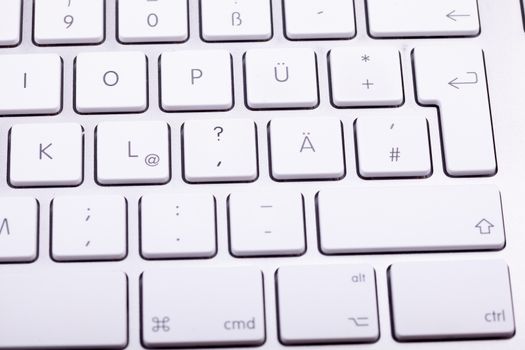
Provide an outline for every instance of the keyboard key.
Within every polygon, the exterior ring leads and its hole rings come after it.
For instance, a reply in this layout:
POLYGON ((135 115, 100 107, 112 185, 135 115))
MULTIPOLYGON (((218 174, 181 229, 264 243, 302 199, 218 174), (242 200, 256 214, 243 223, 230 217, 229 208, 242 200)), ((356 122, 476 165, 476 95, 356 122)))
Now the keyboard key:
POLYGON ((296 48, 292 49, 251 49, 245 54, 246 94, 248 108, 257 109, 300 108, 315 108, 318 104, 317 73, 315 52, 311 49, 305 48, 296 48))
POLYGON ((3 196, 0 200, 0 263, 10 262, 29 262, 33 261, 37 258, 38 252, 37 244, 38 240, 38 229, 39 213, 38 203, 34 198, 26 197, 9 197, 3 196))
POLYGON ((201 31, 202 38, 206 41, 240 41, 269 40, 272 36, 272 17, 270 0, 200 0, 201 12, 201 31))
POLYGON ((214 182, 233 182, 254 181, 258 176, 256 130, 254 122, 247 119, 226 119, 222 120, 193 120, 185 122, 182 129, 183 139, 183 150, 184 174, 185 180, 191 183, 214 182))
POLYGON ((179 51, 161 54, 161 100, 163 109, 169 111, 194 111, 217 110, 227 110, 233 107, 232 63, 230 54, 224 50, 202 50, 198 51, 179 51))
POLYGON ((310 117, 306 118, 277 118, 271 121, 269 125, 271 161, 271 173, 273 178, 278 180, 338 179, 345 176, 345 166, 341 123, 338 119, 329 117, 315 118, 310 117))
POLYGON ((258 269, 249 267, 213 268, 182 267, 162 270, 158 269, 145 271, 142 275, 142 339, 146 347, 240 346, 261 345, 265 342, 265 329, 262 273, 258 269))
POLYGON ((118 0, 118 37, 121 42, 126 43, 143 43, 166 42, 184 42, 188 37, 188 13, 187 0, 157 0, 153 1, 137 0, 118 0))
POLYGON ((15 46, 20 43, 21 33, 22 9, 22 0, 3 0, 0 4, 0 46, 15 46))
POLYGON ((284 8, 286 32, 286 36, 290 39, 349 39, 355 36, 356 31, 355 26, 355 20, 353 0, 284 0, 284 8))
POLYGON ((358 189, 324 189, 319 192, 317 198, 318 222, 321 251, 326 254, 388 252, 439 251, 496 250, 505 247, 505 238, 499 190, 491 185, 468 185, 466 186, 444 186, 436 187, 416 186, 364 188, 358 189))
POLYGON ((164 122, 150 121, 142 121, 140 122, 101 122, 96 129, 96 177, 98 182, 103 185, 148 184, 163 184, 168 182, 171 176, 170 165, 170 134, 168 125, 164 122))
POLYGON ((387 47, 366 48, 350 47, 340 47, 330 51, 329 55, 332 91, 332 103, 338 107, 383 106, 398 106, 403 104, 404 99, 401 66, 399 50, 387 47))
POLYGON ((514 334, 515 330, 509 273, 507 265, 502 260, 488 261, 473 261, 424 262, 396 263, 389 268, 389 277, 394 336, 400 341, 476 339, 481 338, 511 338, 514 334))
POLYGON ((104 22, 105 6, 104 0, 65 0, 61 1, 53 0, 34 0, 34 41, 38 44, 42 45, 65 44, 100 44, 104 39, 104 34, 105 26, 104 22))
POLYGON ((10 185, 17 187, 62 186, 76 186, 81 184, 83 180, 83 128, 77 123, 48 123, 46 124, 19 124, 12 127, 10 133, 9 178, 10 185))
POLYGON ((187 194, 161 195, 149 194, 142 197, 140 202, 141 244, 141 254, 148 259, 193 258, 210 258, 216 254, 216 233, 215 200, 212 195, 191 193, 187 194))
POLYGON ((90 196, 60 196, 53 199, 51 208, 52 216, 52 256, 55 260, 62 261, 114 260, 123 259, 127 253, 127 216, 126 201, 124 197, 116 195, 90 196))
POLYGON ((426 105, 437 105, 439 110, 445 169, 449 176, 465 176, 494 175, 497 169, 489 101, 485 71, 483 52, 477 48, 465 47, 422 47, 414 50, 413 56, 414 60, 417 98, 420 103, 426 105))
POLYGON ((21 115, 26 114, 30 115, 53 114, 59 113, 62 107, 62 61, 59 55, 53 54, 32 54, 10 55, 2 54, 0 57, 0 89, 0 115, 21 115))
POLYGON ((367 8, 370 34, 374 37, 431 37, 454 36, 475 36, 479 34, 480 28, 478 13, 477 0, 406 0, 401 2, 388 0, 367 0, 367 8))
POLYGON ((355 123, 356 144, 359 173, 362 177, 369 178, 416 177, 425 177, 430 175, 432 171, 427 120, 423 117, 411 116, 393 117, 373 116, 371 117, 359 117, 355 123))
POLYGON ((279 330, 280 340, 286 345, 371 342, 378 340, 379 336, 378 316, 374 268, 368 265, 322 265, 318 266, 290 266, 278 268, 276 277, 278 304, 279 330))
POLYGON ((306 249, 303 207, 303 199, 301 193, 289 191, 269 192, 250 192, 244 191, 231 194, 228 199, 228 214, 230 237, 230 249, 232 254, 239 257, 254 256, 275 256, 300 255, 304 253, 306 249))
POLYGON ((127 278, 125 274, 111 269, 64 269, 51 268, 38 271, 3 271, 0 275, 0 284, 2 288, 2 298, 0 298, 0 328, 2 332, 0 339, 0 349, 29 348, 69 348, 111 348, 120 349, 125 347, 128 341, 127 310, 127 278))
POLYGON ((75 108, 80 113, 97 113, 142 112, 146 110, 148 105, 147 94, 147 60, 143 52, 94 52, 79 54, 76 59, 76 95, 75 108))

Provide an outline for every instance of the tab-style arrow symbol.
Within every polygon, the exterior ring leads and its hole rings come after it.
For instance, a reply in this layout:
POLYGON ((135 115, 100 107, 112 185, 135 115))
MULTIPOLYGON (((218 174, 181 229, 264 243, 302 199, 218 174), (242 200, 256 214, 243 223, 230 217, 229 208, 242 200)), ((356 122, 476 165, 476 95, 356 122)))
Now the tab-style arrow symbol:
POLYGON ((472 15, 468 14, 456 14, 456 10, 452 10, 452 11, 446 14, 446 18, 447 16, 450 20, 457 21, 457 19, 455 18, 462 17, 469 17, 472 15))
POLYGON ((448 82, 449 85, 457 89, 460 89, 460 85, 478 84, 478 74, 475 72, 467 72, 467 74, 473 77, 471 80, 458 81, 459 78, 457 77, 448 82))
POLYGON ((481 235, 482 234, 489 234, 491 233, 491 229, 495 226, 492 223, 485 219, 483 219, 475 225, 475 228, 478 228, 481 235))

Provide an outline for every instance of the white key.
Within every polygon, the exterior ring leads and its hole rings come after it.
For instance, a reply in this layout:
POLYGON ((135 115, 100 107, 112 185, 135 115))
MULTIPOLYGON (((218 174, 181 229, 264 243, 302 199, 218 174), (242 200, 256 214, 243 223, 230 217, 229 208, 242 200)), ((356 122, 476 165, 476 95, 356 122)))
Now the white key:
POLYGON ((501 208, 500 194, 496 187, 488 185, 470 185, 472 186, 400 187, 385 187, 354 189, 324 189, 318 193, 317 202, 319 235, 321 251, 326 254, 377 252, 496 250, 505 247, 505 236, 501 208))
POLYGON ((353 0, 284 0, 284 10, 285 18, 286 36, 290 39, 349 39, 355 36, 355 21, 353 0))
POLYGON ((159 195, 149 194, 142 197, 140 203, 141 227, 141 254, 148 259, 181 258, 200 258, 213 257, 216 253, 216 235, 215 200, 212 195, 202 194, 187 194, 159 195))
POLYGON ((10 131, 9 179, 11 186, 20 187, 45 186, 75 186, 81 184, 83 180, 83 128, 77 123, 42 123, 40 124, 19 124, 12 127, 10 131))
POLYGON ((3 0, 0 4, 0 46, 14 46, 20 43, 21 32, 22 10, 22 0, 3 0))
POLYGON ((475 36, 479 34, 480 28, 478 13, 477 0, 406 0, 402 1, 380 0, 367 0, 367 8, 370 34, 374 37, 419 37, 452 36, 475 36))
POLYGON ((276 276, 279 318, 279 334, 281 342, 287 345, 302 344, 348 343, 357 342, 375 342, 379 337, 378 317, 374 268, 368 265, 321 265, 317 266, 290 266, 278 268, 276 276))
POLYGON ((52 204, 52 243, 51 250, 53 258, 60 261, 91 260, 116 260, 123 259, 127 253, 127 207, 125 198, 117 195, 105 195, 93 196, 60 196, 53 199, 52 204))
POLYGON ((316 57, 313 49, 303 48, 296 48, 292 49, 254 49, 247 51, 245 55, 246 87, 246 97, 248 107, 255 109, 294 108, 315 108, 318 104, 317 72, 316 65, 316 57))
POLYGON ((200 0, 201 12, 201 34, 203 39, 207 41, 236 41, 267 40, 272 37, 272 18, 270 0, 200 0))
POLYGON ((121 42, 126 43, 174 42, 184 42, 188 37, 188 0, 158 0, 154 1, 140 0, 118 0, 118 37, 121 42))
POLYGON ((94 52, 79 54, 76 59, 76 95, 75 106, 77 111, 81 113, 144 112, 148 106, 147 93, 147 63, 145 55, 140 52, 94 52))
POLYGON ((370 117, 359 117, 355 123, 357 155, 359 166, 359 173, 363 178, 422 177, 429 176, 432 171, 427 121, 424 117, 412 116, 393 117, 383 116, 374 116, 370 117))
POLYGON ((34 198, 26 197, 0 197, 0 263, 7 262, 29 262, 33 261, 37 258, 38 252, 37 244, 38 240, 38 220, 39 216, 38 209, 38 203, 34 198))
POLYGON ((170 347, 263 345, 265 339, 265 328, 262 272, 256 268, 248 267, 214 268, 182 267, 167 269, 152 269, 142 273, 142 339, 146 347, 170 347))
POLYGON ((163 109, 169 111, 182 111, 227 110, 233 107, 232 64, 230 54, 224 50, 202 50, 198 51, 178 51, 161 54, 161 101, 163 109))
POLYGON ((339 179, 345 176, 345 168, 341 121, 335 118, 329 117, 309 118, 277 118, 271 121, 269 125, 271 161, 271 171, 272 177, 278 180, 330 179, 339 179))
POLYGON ((365 48, 353 47, 342 47, 331 50, 329 55, 332 90, 332 103, 339 107, 382 106, 397 106, 403 104, 404 98, 400 58, 398 49, 386 47, 365 48))
POLYGON ((2 332, 0 339, 0 349, 29 348, 124 348, 128 341, 127 312, 127 279, 125 274, 109 268, 99 269, 59 269, 54 267, 40 271, 33 270, 15 271, 4 270, 0 276, 0 284, 2 288, 2 298, 0 298, 0 328, 2 332))
POLYGON ((306 249, 303 208, 303 199, 301 193, 289 191, 267 192, 249 192, 237 192, 229 196, 228 203, 228 210, 230 241, 230 250, 234 256, 274 256, 297 255, 304 253, 306 249))
POLYGON ((59 55, 53 54, 34 54, 10 55, 2 54, 0 57, 0 89, 0 115, 43 114, 54 114, 59 113, 62 107, 62 61, 59 55))
POLYGON ((34 41, 38 44, 42 45, 65 44, 96 44, 101 43, 104 39, 104 35, 105 25, 104 20, 105 8, 105 0, 34 0, 34 41))
POLYGON ((168 126, 165 122, 149 121, 139 122, 101 122, 96 129, 96 177, 98 182, 105 185, 124 184, 160 184, 167 183, 171 177, 170 166, 170 135, 168 126))
POLYGON ((253 181, 258 177, 256 130, 254 122, 247 119, 235 119, 213 120, 193 120, 185 122, 183 126, 183 146, 184 176, 187 181, 192 183, 205 182, 220 182, 253 181))
POLYGON ((423 262, 397 263, 390 267, 389 276, 394 336, 400 341, 421 340, 446 340, 488 338, 511 338, 515 331, 509 272, 506 263, 500 260, 490 261, 474 261, 423 262))
POLYGON ((437 105, 439 109, 443 149, 447 174, 454 176, 494 175, 497 167, 485 70, 483 52, 477 48, 461 47, 422 47, 414 50, 414 59, 417 97, 419 102, 426 105, 437 105), (434 62, 441 62, 437 66, 434 62))

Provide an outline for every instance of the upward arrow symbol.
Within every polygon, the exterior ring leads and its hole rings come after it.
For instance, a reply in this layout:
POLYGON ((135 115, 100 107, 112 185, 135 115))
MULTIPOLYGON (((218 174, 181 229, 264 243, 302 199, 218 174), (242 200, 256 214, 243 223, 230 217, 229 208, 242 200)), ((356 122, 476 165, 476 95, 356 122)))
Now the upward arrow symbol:
POLYGON ((491 229, 495 226, 492 223, 485 219, 482 219, 480 222, 479 221, 475 227, 479 229, 479 233, 482 234, 489 234, 491 233, 491 229))
POLYGON ((8 219, 6 218, 4 218, 0 227, 0 236, 4 230, 5 228, 7 235, 10 235, 10 231, 8 219))

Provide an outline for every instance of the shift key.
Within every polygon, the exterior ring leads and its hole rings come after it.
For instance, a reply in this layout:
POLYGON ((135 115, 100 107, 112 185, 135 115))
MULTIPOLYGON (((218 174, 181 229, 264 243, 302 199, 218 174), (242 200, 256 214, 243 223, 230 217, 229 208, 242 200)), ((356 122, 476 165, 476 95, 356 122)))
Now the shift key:
POLYGON ((509 273, 507 263, 498 260, 478 261, 418 262, 396 263, 390 267, 389 272, 392 318, 394 323, 394 337, 400 341, 496 338, 509 338, 514 335, 515 329, 509 273))

